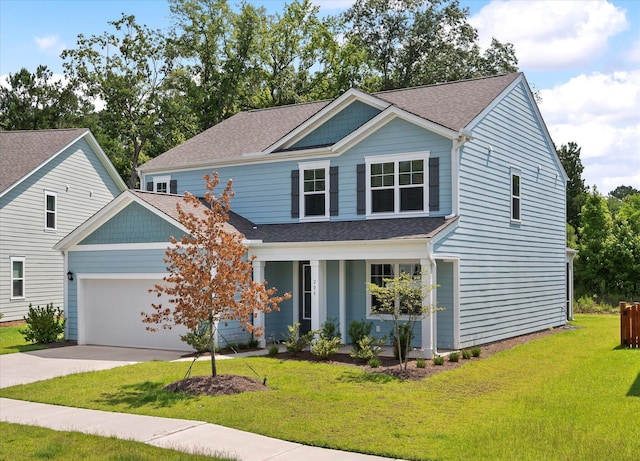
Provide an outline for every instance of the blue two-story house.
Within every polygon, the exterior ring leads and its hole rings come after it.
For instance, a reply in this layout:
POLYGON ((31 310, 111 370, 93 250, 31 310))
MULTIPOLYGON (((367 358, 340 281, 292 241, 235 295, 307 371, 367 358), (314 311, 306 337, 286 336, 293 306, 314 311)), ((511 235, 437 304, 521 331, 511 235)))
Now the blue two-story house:
MULTIPOLYGON (((166 275, 163 259, 170 235, 178 236, 186 231, 177 220, 175 208, 185 190, 199 197, 205 194, 203 175, 217 170, 222 184, 233 178, 232 225, 244 235, 249 254, 255 257, 254 277, 293 295, 279 310, 255 320, 266 328, 266 339, 281 339, 287 325, 300 321, 303 329, 317 329, 328 319, 337 319, 344 339, 350 321, 371 319, 376 335, 389 335, 390 325, 371 313, 372 300, 365 284, 407 272, 421 274, 426 285, 438 285, 424 302, 442 309, 422 320, 413 343, 431 355, 439 349, 454 349, 483 344, 564 324, 567 317, 568 278, 565 242, 565 183, 567 179, 524 75, 512 74, 370 94, 353 88, 336 99, 239 113, 139 167, 142 191, 126 191, 56 246, 65 253, 66 269, 75 275, 67 288, 68 338, 83 343, 185 349, 178 337, 181 329, 146 333, 139 314, 157 299, 146 291, 166 275)), ((233 325, 220 325, 223 340, 236 342, 244 334, 233 325)))

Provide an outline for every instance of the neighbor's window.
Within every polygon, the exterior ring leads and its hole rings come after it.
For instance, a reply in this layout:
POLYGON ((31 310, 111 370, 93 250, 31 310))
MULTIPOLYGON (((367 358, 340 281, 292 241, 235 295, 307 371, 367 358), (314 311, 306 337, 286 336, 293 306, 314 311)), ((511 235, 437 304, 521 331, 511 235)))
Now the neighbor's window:
MULTIPOLYGON (((418 263, 409 263, 405 262, 401 263, 397 262, 377 263, 378 262, 369 264, 370 274, 369 278, 370 282, 380 286, 384 286, 384 279, 391 279, 402 273, 408 274, 412 277, 418 277, 421 273, 421 265, 418 263)), ((369 301, 368 311, 370 313, 372 309, 380 306, 379 302, 375 296, 371 295, 369 301)), ((402 312, 406 311, 401 307, 402 312)))
POLYGON ((11 270, 10 274, 11 292, 11 299, 25 298, 25 258, 21 257, 19 258, 15 257, 11 257, 10 260, 11 270))
POLYGON ((425 176, 425 167, 428 162, 428 153, 422 153, 406 154, 381 158, 371 157, 367 158, 368 214, 372 215, 379 214, 420 213, 427 211, 424 204, 428 203, 427 196, 428 191, 425 176))
POLYGON ((519 171, 511 169, 511 220, 516 221, 521 221, 521 177, 519 171))
POLYGON ((171 178, 170 176, 156 176, 158 177, 154 177, 153 182, 154 182, 154 186, 153 190, 156 192, 161 193, 168 193, 169 191, 169 185, 171 178))
POLYGON ((302 196, 300 202, 300 216, 302 219, 307 218, 312 219, 325 218, 329 218, 329 161, 325 162, 317 162, 303 163, 299 165, 302 196))
POLYGON ((56 230, 57 224, 57 197, 56 193, 48 191, 44 191, 45 201, 45 230, 56 230))

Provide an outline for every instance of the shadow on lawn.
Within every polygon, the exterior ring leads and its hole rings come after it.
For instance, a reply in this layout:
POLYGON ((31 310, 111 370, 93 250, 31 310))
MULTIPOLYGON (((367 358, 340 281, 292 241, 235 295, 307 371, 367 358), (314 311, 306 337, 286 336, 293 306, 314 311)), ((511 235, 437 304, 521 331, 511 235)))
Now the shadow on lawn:
POLYGON ((640 372, 632 385, 631 386, 627 394, 628 397, 640 397, 640 372))
POLYGON ((117 391, 113 393, 105 392, 101 394, 102 399, 96 401, 99 403, 104 403, 110 405, 126 405, 130 408, 139 408, 145 406, 149 406, 153 408, 163 408, 172 406, 179 402, 190 400, 196 397, 183 393, 176 393, 162 389, 165 384, 158 382, 145 381, 145 382, 129 385, 119 387, 117 391))

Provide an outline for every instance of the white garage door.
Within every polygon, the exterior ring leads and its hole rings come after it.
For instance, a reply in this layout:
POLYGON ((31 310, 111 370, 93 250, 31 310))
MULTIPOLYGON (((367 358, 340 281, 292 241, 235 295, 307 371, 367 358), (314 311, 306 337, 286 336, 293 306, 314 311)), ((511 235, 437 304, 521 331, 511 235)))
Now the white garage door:
POLYGON ((158 298, 155 293, 148 293, 148 289, 161 280, 84 279, 83 283, 84 287, 84 300, 82 304, 84 331, 84 343, 88 344, 159 349, 194 351, 187 344, 180 340, 179 336, 186 333, 187 329, 183 326, 174 326, 171 330, 161 328, 155 332, 146 331, 147 324, 142 324, 141 311, 152 312, 151 304, 161 302, 165 305, 169 305, 165 298, 158 298))

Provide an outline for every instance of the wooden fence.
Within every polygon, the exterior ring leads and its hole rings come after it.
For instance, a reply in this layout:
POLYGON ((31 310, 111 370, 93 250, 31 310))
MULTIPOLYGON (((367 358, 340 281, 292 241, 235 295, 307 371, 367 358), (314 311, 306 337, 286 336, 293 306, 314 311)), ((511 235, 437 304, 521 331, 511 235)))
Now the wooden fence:
POLYGON ((624 348, 640 348, 640 303, 635 303, 628 305, 624 302, 620 302, 621 346, 624 348))

